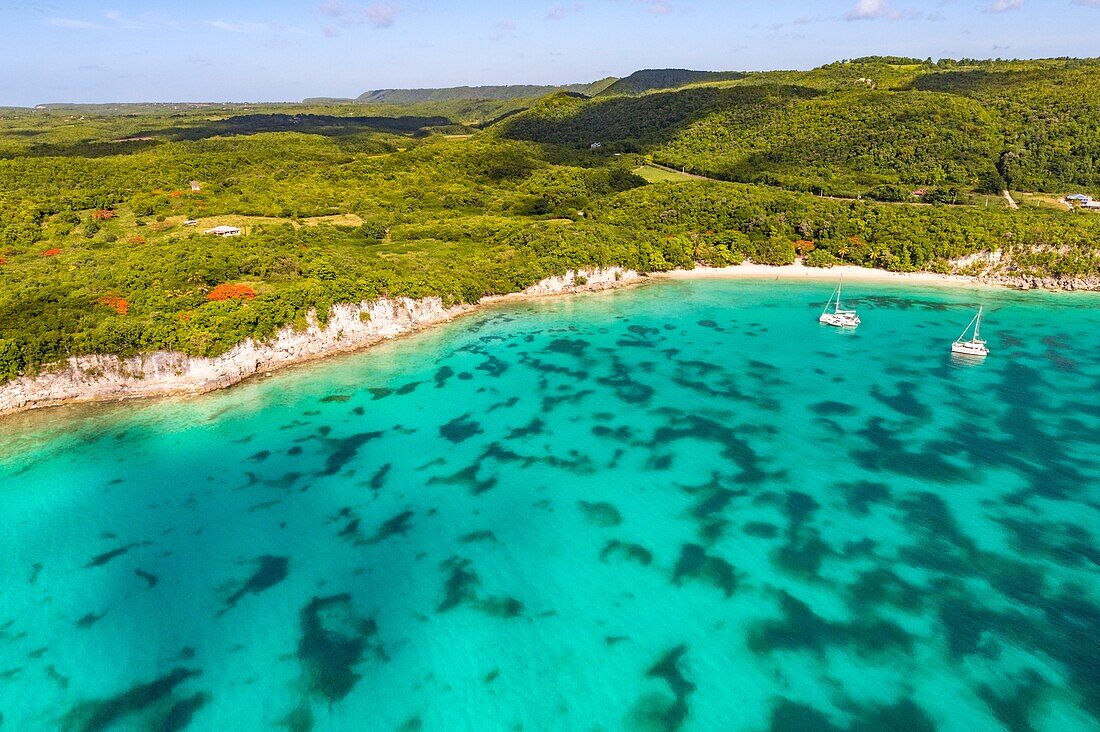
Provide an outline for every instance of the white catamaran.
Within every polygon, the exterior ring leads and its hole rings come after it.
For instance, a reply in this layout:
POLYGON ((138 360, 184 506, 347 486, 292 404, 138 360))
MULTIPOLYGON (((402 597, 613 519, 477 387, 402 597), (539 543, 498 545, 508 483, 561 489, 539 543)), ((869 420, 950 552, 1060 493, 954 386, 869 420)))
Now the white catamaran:
POLYGON ((839 282, 825 309, 819 318, 819 322, 837 327, 853 327, 858 326, 861 322, 855 310, 846 310, 842 308, 840 300, 842 283, 839 282))
POLYGON ((978 313, 955 342, 951 343, 951 353, 970 356, 985 356, 989 354, 989 350, 986 345, 986 341, 981 339, 980 334, 980 325, 984 306, 979 308, 978 313), (973 326, 973 335, 970 339, 966 340, 967 334, 970 330, 973 326))

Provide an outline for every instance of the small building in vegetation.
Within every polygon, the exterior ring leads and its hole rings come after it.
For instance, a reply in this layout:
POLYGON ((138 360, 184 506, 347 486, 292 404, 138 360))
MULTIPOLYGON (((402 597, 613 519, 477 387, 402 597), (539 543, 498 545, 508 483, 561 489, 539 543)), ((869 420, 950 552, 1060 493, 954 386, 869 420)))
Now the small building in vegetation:
POLYGON ((185 226, 195 226, 199 223, 197 219, 188 219, 184 221, 181 223, 185 226))
POLYGON ((211 229, 205 230, 204 234, 224 237, 241 236, 241 230, 237 227, 225 225, 220 225, 211 229))
POLYGON ((1065 197, 1068 202, 1074 202, 1083 204, 1087 204, 1091 202, 1091 197, 1087 195, 1083 194, 1072 194, 1065 197))
POLYGON ((190 183, 190 188, 192 192, 201 192, 201 183, 193 179, 190 183))

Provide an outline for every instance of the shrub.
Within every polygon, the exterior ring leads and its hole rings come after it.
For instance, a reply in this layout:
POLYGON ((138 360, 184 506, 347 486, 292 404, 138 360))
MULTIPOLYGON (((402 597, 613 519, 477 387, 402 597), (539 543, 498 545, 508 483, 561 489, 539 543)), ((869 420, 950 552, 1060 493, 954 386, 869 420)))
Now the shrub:
POLYGON ((253 299, 256 294, 251 286, 240 284, 226 284, 218 284, 213 290, 207 294, 207 301, 221 301, 233 299, 253 299))
POLYGON ((804 263, 808 266, 815 267, 828 268, 839 264, 839 260, 829 251, 821 249, 815 249, 806 256, 804 263))
POLYGON ((99 299, 99 303, 107 306, 113 309, 118 315, 127 315, 130 306, 127 300, 123 298, 115 296, 106 296, 99 299))
POLYGON ((767 265, 778 266, 792 264, 795 259, 794 249, 789 241, 778 237, 772 237, 760 243, 752 258, 755 263, 767 265))

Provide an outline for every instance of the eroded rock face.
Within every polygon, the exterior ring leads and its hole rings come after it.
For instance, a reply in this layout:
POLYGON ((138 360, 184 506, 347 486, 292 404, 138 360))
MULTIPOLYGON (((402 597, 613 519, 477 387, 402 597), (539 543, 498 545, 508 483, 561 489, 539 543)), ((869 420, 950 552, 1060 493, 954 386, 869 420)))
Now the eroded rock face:
POLYGON ((59 403, 116 399, 184 393, 200 393, 237 383, 253 375, 330 354, 350 351, 436 323, 448 320, 466 311, 468 306, 444 307, 440 298, 402 299, 335 305, 323 327, 311 313, 306 330, 285 327, 266 343, 248 339, 224 354, 213 358, 192 357, 176 352, 158 352, 127 358, 105 355, 72 357, 39 375, 18 377, 0 387, 0 413, 59 403))
POLYGON ((1100 277, 1076 278, 1039 277, 1027 276, 989 275, 977 278, 983 283, 1003 285, 1025 290, 1036 289, 1078 291, 1100 291, 1100 277))
MULTIPOLYGON (((236 384, 254 375, 333 354, 350 352, 454 318, 476 308, 470 305, 445 306, 440 298, 386 298, 357 304, 338 304, 331 309, 327 323, 322 326, 312 312, 303 331, 287 326, 267 341, 246 340, 220 356, 209 358, 188 356, 182 353, 161 351, 128 358, 106 355, 70 357, 37 375, 22 376, 0 385, 0 415, 35 408, 61 404, 172 395, 202 393, 236 384)), ((519 294, 533 296, 601 289, 638 279, 638 273, 620 267, 568 273, 564 276, 548 278, 519 294)))

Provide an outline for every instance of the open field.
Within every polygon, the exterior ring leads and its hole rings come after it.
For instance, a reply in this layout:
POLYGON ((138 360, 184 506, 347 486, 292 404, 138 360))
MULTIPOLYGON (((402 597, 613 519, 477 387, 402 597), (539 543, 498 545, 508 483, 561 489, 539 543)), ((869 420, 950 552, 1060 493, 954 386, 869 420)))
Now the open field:
POLYGON ((1062 196, 1055 194, 1013 191, 1012 194, 1020 207, 1038 207, 1055 210, 1063 211, 1063 212, 1072 210, 1072 207, 1065 203, 1062 196))
POLYGON ((633 173, 641 177, 650 183, 658 183, 669 182, 678 183, 701 179, 700 176, 693 175, 675 171, 671 169, 647 164, 635 169, 633 173))

